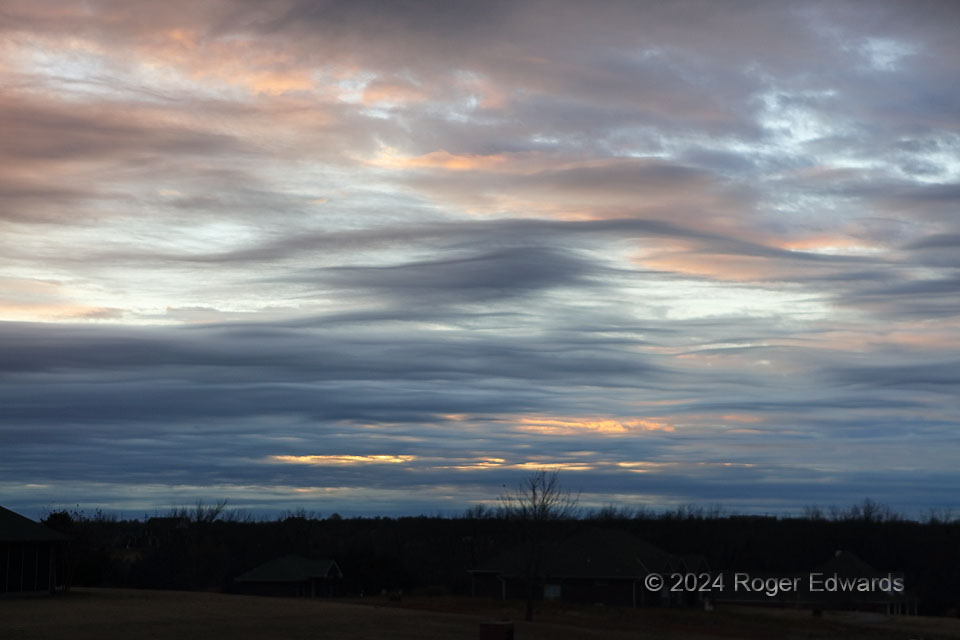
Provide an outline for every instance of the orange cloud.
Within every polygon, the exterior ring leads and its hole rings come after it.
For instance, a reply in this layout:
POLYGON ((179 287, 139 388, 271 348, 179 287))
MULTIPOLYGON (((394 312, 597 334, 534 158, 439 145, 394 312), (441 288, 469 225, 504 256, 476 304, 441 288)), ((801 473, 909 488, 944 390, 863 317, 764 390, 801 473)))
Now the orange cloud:
POLYGON ((59 282, 49 280, 10 278, 0 278, 0 320, 13 321, 49 321, 85 319, 90 320, 119 318, 125 313, 122 309, 77 304, 71 301, 63 285, 59 282))
POLYGON ((744 282, 760 279, 769 279, 776 267, 769 259, 752 256, 712 255, 692 253, 657 253, 638 256, 633 260, 646 268, 694 276, 702 276, 724 280, 744 282))
POLYGON ((242 83, 254 92, 263 94, 276 95, 292 91, 303 90, 312 90, 315 86, 313 81, 307 73, 296 71, 281 72, 271 71, 254 71, 241 75, 232 74, 228 76, 237 82, 242 83))
POLYGON ((727 468, 731 467, 744 468, 751 468, 757 466, 753 463, 715 462, 663 462, 641 461, 625 461, 621 462, 617 462, 616 466, 635 473, 648 473, 655 470, 674 469, 682 470, 696 468, 727 468))
POLYGON ((158 32, 143 41, 138 48, 139 61, 148 68, 177 72, 183 77, 208 84, 212 82, 228 86, 241 86, 257 94, 277 95, 293 91, 309 91, 317 88, 312 68, 291 54, 275 48, 266 48, 254 41, 241 38, 222 40, 210 38, 196 31, 182 28, 174 28, 158 32))
POLYGON ((599 418, 560 418, 536 417, 534 418, 521 418, 517 421, 519 430, 554 435, 567 435, 592 431, 597 433, 620 434, 641 431, 660 431, 673 432, 675 427, 667 423, 648 419, 637 418, 625 419, 599 418))
POLYGON ((536 216, 574 220, 645 217, 652 219, 664 219, 676 224, 694 216, 691 212, 710 211, 715 213, 708 217, 699 215, 689 221, 701 229, 706 228, 743 238, 751 235, 740 214, 747 203, 701 173, 680 168, 658 159, 636 158, 611 158, 587 160, 573 155, 530 152, 477 156, 455 156, 444 151, 413 157, 399 155, 395 150, 385 149, 369 163, 378 166, 400 169, 420 167, 471 170, 458 180, 447 180, 444 176, 412 175, 406 178, 407 183, 441 201, 453 204, 470 213, 487 214, 522 213, 525 217, 536 216))
POLYGON ((481 470, 493 468, 502 468, 511 466, 506 464, 506 459, 502 458, 480 458, 461 464, 443 466, 437 468, 461 470, 481 470))
POLYGON ((392 148, 384 147, 371 163, 376 166, 393 169, 434 168, 456 171, 479 170, 487 170, 499 167, 508 160, 503 154, 485 155, 455 155, 444 150, 440 150, 419 156, 404 156, 392 148))
POLYGON ((536 461, 538 462, 527 462, 510 465, 509 468, 525 470, 538 470, 546 468, 561 471, 589 471, 597 468, 597 464, 574 462, 553 462, 547 463, 536 461))
POLYGON ((764 418, 758 416, 747 414, 727 414, 720 417, 725 422, 754 423, 764 422, 764 418))
POLYGON ((874 253, 883 249, 875 245, 865 244, 862 239, 839 234, 818 234, 772 243, 777 247, 789 250, 826 254, 857 254, 874 253))
POLYGON ((672 241, 670 249, 646 251, 634 255, 631 261, 645 268, 693 276, 705 277, 717 280, 736 282, 773 281, 793 281, 804 280, 820 273, 828 273, 836 267, 828 263, 805 262, 799 263, 791 260, 785 255, 783 261, 775 257, 702 252, 682 241, 672 241))
POLYGON ((35 321, 82 320, 99 320, 116 319, 122 317, 126 311, 117 308, 62 304, 11 304, 0 301, 0 321, 35 321))

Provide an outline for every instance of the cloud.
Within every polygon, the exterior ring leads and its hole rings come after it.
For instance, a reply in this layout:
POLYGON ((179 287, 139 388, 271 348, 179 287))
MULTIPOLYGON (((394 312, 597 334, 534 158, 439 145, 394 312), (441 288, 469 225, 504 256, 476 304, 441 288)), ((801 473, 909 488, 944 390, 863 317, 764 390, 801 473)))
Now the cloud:
POLYGON ((536 291, 562 286, 576 286, 603 269, 582 258, 543 247, 517 247, 479 255, 453 256, 441 260, 372 267, 332 267, 315 274, 320 283, 350 292, 366 291, 378 296, 397 298, 405 304, 416 298, 429 302, 462 301, 479 301, 528 295, 536 291))
POLYGON ((0 434, 8 463, 0 472, 0 490, 28 506, 57 501, 139 509, 221 495, 266 510, 305 505, 403 512, 487 500, 537 466, 554 465, 577 477, 590 501, 668 504, 713 500, 760 513, 872 497, 889 502, 947 504, 955 463, 957 330, 958 63, 955 3, 727 3, 541 2, 448 3, 340 1, 116 3, 7 2, 0 27, 0 178, 0 434))

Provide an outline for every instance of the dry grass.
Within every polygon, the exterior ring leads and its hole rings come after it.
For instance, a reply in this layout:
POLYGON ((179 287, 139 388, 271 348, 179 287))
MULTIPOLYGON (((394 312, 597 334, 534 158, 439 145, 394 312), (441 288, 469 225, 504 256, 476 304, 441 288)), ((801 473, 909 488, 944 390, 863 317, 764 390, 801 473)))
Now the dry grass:
MULTIPOLYGON (((357 601, 264 598, 221 594, 103 589, 75 589, 70 595, 53 598, 20 598, 0 600, 0 639, 9 640, 67 639, 74 640, 180 640, 196 638, 238 640, 280 638, 286 640, 307 639, 477 639, 480 620, 519 618, 521 605, 463 598, 405 598, 401 605, 373 598, 357 601)), ((632 639, 699 640, 722 638, 884 638, 906 640, 910 638, 960 638, 960 621, 931 618, 888 618, 836 613, 817 619, 802 611, 737 609, 714 612, 679 610, 638 610, 581 606, 543 605, 534 623, 516 622, 516 640, 632 639)))

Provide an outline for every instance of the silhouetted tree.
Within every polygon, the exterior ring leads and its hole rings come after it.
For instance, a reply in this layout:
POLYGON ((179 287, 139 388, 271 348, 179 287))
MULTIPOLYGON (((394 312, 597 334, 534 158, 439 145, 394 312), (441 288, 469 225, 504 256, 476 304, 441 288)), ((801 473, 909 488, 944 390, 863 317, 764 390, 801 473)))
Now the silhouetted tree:
POLYGON ((561 486, 559 472, 542 469, 535 472, 514 489, 504 491, 499 498, 501 512, 504 517, 519 524, 524 547, 523 569, 526 591, 525 620, 532 620, 537 587, 542 580, 544 550, 547 540, 549 523, 576 518, 578 514, 579 493, 575 495, 561 486))

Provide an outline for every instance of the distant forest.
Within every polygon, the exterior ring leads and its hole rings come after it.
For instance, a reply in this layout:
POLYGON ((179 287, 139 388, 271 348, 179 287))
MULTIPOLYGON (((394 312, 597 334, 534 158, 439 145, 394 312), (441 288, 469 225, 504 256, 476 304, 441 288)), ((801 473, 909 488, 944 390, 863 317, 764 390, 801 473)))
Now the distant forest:
MULTIPOLYGON (((343 571, 342 593, 347 596, 376 595, 386 590, 416 595, 470 594, 469 570, 520 543, 523 528, 499 509, 473 507, 458 517, 343 518, 336 514, 324 517, 299 510, 268 521, 228 509, 223 502, 174 510, 165 516, 126 521, 104 512, 54 511, 43 519, 44 524, 71 536, 68 565, 73 585, 169 589, 234 591, 233 578, 264 562, 288 554, 335 559, 343 571)), ((907 590, 919 598, 920 614, 957 616, 960 609, 960 521, 949 514, 931 514, 924 522, 908 520, 883 506, 869 500, 848 509, 808 509, 802 517, 728 515, 718 510, 687 507, 661 512, 608 507, 549 522, 549 536, 560 539, 591 526, 624 530, 670 553, 704 555, 712 571, 807 571, 831 557, 838 549, 852 552, 880 571, 904 571, 907 590)))

